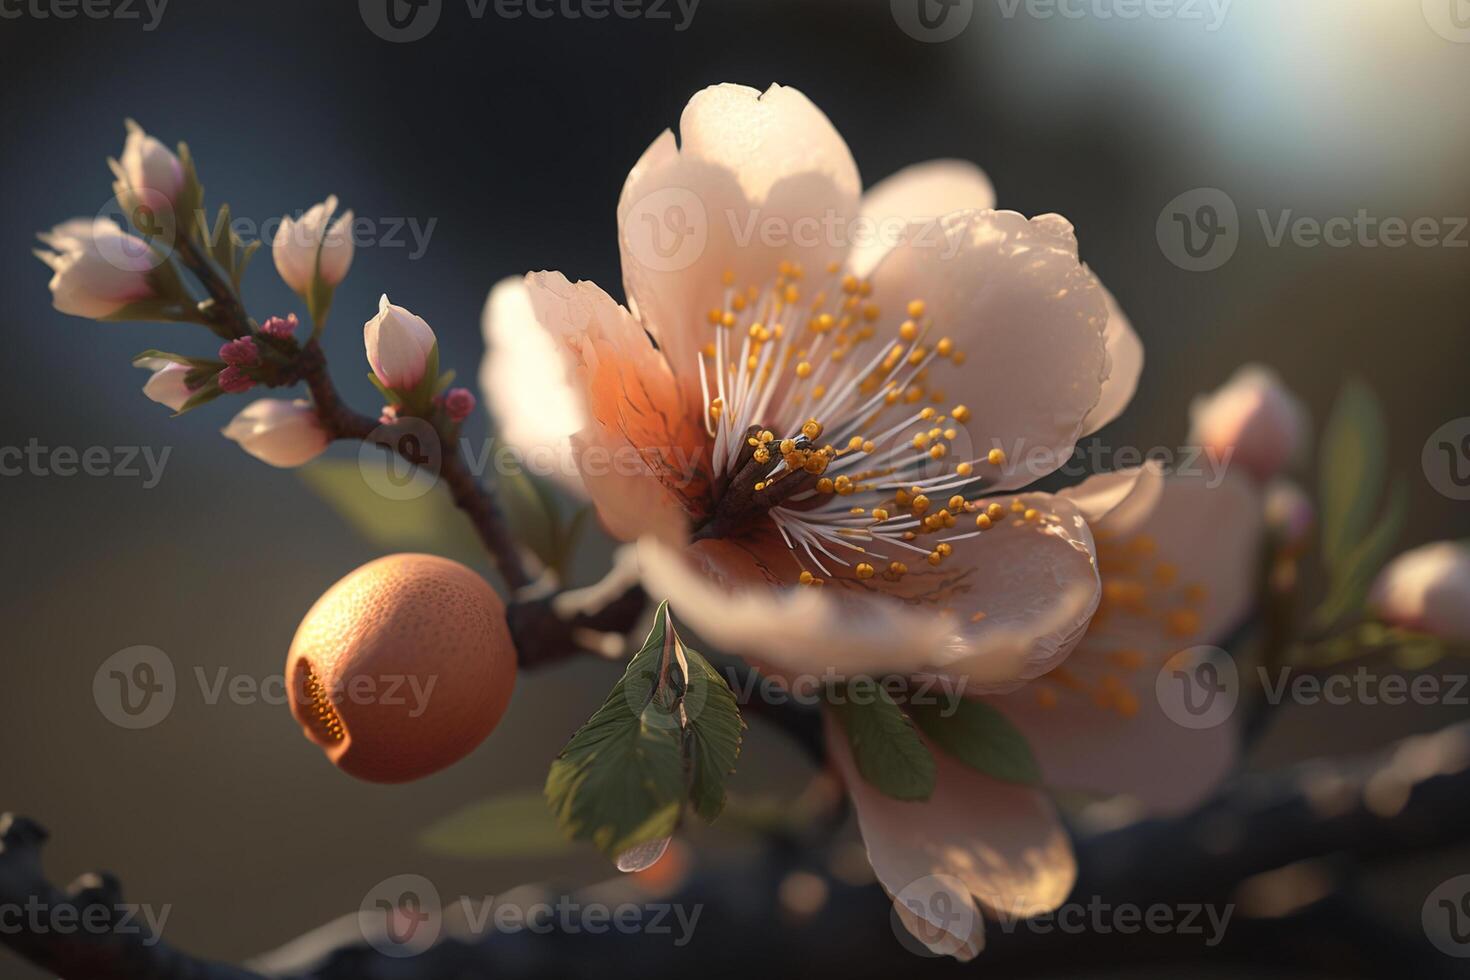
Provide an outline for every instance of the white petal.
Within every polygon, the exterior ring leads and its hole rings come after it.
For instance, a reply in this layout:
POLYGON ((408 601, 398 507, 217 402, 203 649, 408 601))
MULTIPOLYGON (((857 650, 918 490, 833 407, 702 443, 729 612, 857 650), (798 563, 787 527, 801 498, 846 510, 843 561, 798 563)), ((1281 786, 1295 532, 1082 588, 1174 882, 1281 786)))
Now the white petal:
POLYGON ((1105 335, 1108 369, 1098 404, 1088 413, 1083 426, 1083 435, 1091 434, 1121 415, 1134 395, 1144 364, 1144 349, 1141 341, 1110 291, 1103 288, 1109 315, 1105 335))
POLYGON ((958 211, 993 209, 996 205, 994 187, 984 172, 967 160, 941 159, 910 165, 869 188, 862 197, 859 214, 865 230, 870 229, 874 232, 871 242, 856 242, 848 264, 852 272, 860 277, 868 276, 912 223, 922 227, 926 223, 958 211))

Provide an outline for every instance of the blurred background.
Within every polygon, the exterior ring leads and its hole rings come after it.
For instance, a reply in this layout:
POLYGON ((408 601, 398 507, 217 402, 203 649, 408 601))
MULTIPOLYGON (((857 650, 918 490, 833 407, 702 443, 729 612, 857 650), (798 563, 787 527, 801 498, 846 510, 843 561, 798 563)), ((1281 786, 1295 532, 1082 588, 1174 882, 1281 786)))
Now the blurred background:
MULTIPOLYGON (((936 35, 896 0, 705 0, 642 17, 573 18, 574 3, 543 19, 445 0, 436 27, 410 44, 384 40, 354 4, 137 2, 107 18, 60 18, 45 0, 7 4, 0 25, 0 104, 8 131, 0 171, 2 445, 168 451, 162 475, 0 477, 6 677, 0 708, 0 807, 32 815, 53 833, 46 860, 55 882, 101 866, 119 874, 132 901, 172 905, 166 938, 202 956, 241 960, 352 909, 388 875, 422 873, 446 895, 493 895, 526 880, 595 881, 611 870, 589 847, 559 857, 473 863, 428 855, 415 842, 422 828, 457 807, 498 792, 539 789, 551 756, 604 697, 617 668, 585 661, 523 677, 503 726, 463 763, 402 788, 364 785, 328 766, 281 705, 210 702, 196 676, 265 679, 280 671, 298 620, 327 585, 378 553, 292 473, 265 468, 217 435, 240 402, 227 398, 180 419, 142 397, 132 355, 151 347, 210 354, 215 344, 196 327, 86 323, 51 310, 46 268, 29 255, 37 229, 104 209, 128 116, 165 141, 188 141, 210 200, 259 225, 334 194, 385 234, 359 247, 324 342, 340 387, 357 408, 374 407, 358 328, 384 291, 435 326, 445 366, 472 380, 482 353, 479 310, 497 278, 544 267, 618 288, 614 203, 628 167, 698 88, 720 81, 798 86, 832 118, 869 184, 916 160, 961 156, 986 168, 1006 209, 1064 214, 1076 225, 1084 256, 1118 297, 1148 349, 1143 381, 1130 410, 1101 435, 1112 445, 1180 446, 1190 401, 1251 359, 1275 366, 1322 421, 1345 377, 1359 376, 1380 394, 1390 421, 1390 469, 1408 478, 1412 503, 1404 544, 1470 535, 1468 506, 1438 493, 1421 471, 1421 447, 1439 425, 1469 414, 1470 311, 1470 12, 1462 0, 1248 0, 1163 4, 1169 15, 1120 16, 1132 4, 959 0, 936 35), (137 732, 113 726, 92 701, 93 673, 113 652, 142 643, 166 651, 180 674, 180 695, 165 722, 137 732), (1174 199, 1202 187, 1222 191, 1238 210, 1238 245, 1206 272, 1183 269, 1157 227, 1174 199), (1271 229, 1283 218, 1435 218, 1444 240, 1435 245, 1273 243, 1271 229)), ((1254 765, 1355 750, 1453 720, 1463 708, 1320 707, 1285 710, 1257 749, 1254 765)), ((732 786, 749 794, 791 794, 809 770, 787 742, 755 723, 732 786)), ((1383 911, 1413 926, 1424 894, 1449 871, 1445 865, 1403 867, 1382 886, 1383 911)), ((298 308, 262 254, 244 284, 256 318, 298 308)), ((596 576, 601 544, 583 549, 584 576, 596 576)), ((0 952, 0 974, 39 977, 0 952)), ((701 846, 741 846, 712 831, 701 846)), ((491 434, 479 415, 466 434, 491 434)))

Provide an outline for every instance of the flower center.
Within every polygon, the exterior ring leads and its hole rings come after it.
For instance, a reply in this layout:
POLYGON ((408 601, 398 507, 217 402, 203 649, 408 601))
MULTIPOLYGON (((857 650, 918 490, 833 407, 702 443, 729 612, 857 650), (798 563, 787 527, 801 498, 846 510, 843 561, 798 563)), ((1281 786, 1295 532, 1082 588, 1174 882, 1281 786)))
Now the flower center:
MULTIPOLYGON (((965 353, 938 329, 923 298, 907 301, 903 317, 888 317, 873 299, 871 283, 828 266, 824 282, 807 292, 802 266, 783 261, 771 282, 742 286, 726 271, 723 305, 706 317, 713 336, 698 355, 706 430, 713 440, 714 511, 695 539, 734 536, 763 518, 773 523, 797 562, 802 584, 820 585, 837 567, 860 579, 901 579, 908 570, 903 557, 939 565, 953 552, 953 543, 1001 524, 1006 508, 973 497, 1007 460, 999 447, 968 459, 970 410, 961 404, 948 408, 936 375, 965 363, 965 353)), ((1017 503, 1017 513, 1035 521, 1039 516, 1017 503)))

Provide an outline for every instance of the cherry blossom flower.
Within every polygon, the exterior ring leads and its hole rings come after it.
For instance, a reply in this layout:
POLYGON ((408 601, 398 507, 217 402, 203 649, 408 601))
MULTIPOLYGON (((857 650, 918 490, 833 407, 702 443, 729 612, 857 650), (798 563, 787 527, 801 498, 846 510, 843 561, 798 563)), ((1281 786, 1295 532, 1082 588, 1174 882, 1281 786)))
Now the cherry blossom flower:
MULTIPOLYGON (((566 438, 581 486, 612 535, 638 542, 645 583, 708 641, 779 673, 942 674, 974 693, 1010 691, 1058 666, 1081 637, 1101 597, 1092 536, 1079 503, 1068 495, 1017 491, 1062 465, 1079 439, 1115 418, 1133 394, 1142 348, 1111 297, 1079 259, 1072 226, 1057 214, 1031 218, 995 209, 989 181, 971 164, 941 160, 904 170, 863 195, 853 157, 827 118, 795 89, 719 85, 696 94, 682 114, 680 141, 663 132, 632 169, 617 205, 626 308, 595 285, 543 271, 497 289, 487 309, 487 332, 498 347, 520 346, 523 367, 555 394, 556 425, 521 425, 538 401, 502 402, 493 377, 483 385, 503 422, 547 446, 566 438), (522 338, 539 330, 560 354, 563 369, 547 371, 545 349, 522 338)), ((972 794, 969 769, 940 754, 938 788, 903 827, 865 826, 875 866, 890 891, 909 861, 932 862, 995 908, 1023 898, 1027 914, 1056 907, 1076 875, 1070 847, 1047 798, 1037 787, 999 784, 972 794), (873 839, 900 840, 910 855, 891 867, 873 839), (995 860, 990 871, 971 874, 976 851, 953 843, 959 836, 995 860)))

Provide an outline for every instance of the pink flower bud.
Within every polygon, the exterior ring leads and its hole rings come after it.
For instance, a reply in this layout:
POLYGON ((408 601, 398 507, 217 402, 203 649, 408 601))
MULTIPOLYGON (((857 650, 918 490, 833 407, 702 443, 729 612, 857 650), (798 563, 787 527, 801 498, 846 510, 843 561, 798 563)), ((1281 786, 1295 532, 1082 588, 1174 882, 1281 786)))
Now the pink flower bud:
POLYGON ((254 340, 248 336, 226 342, 219 348, 218 355, 227 365, 238 367, 254 366, 260 362, 260 353, 254 340))
POLYGON ((281 339, 287 339, 293 337, 299 324, 296 314, 290 313, 286 317, 272 316, 261 325, 261 331, 269 336, 281 339))
POLYGON ((150 297, 155 293, 149 274, 159 260, 142 239, 126 233, 111 219, 74 219, 38 236, 50 250, 36 250, 34 254, 52 268, 54 274, 49 284, 55 308, 63 313, 95 319, 111 316, 130 303, 150 297))
POLYGON ((1368 605, 1384 622, 1459 642, 1470 641, 1470 550, 1459 544, 1445 541, 1425 545, 1398 556, 1382 570, 1370 591, 1368 605))
POLYGON ((182 165, 178 157, 158 140, 145 132, 130 119, 127 123, 128 133, 119 163, 120 176, 130 190, 141 193, 144 198, 159 196, 172 203, 183 186, 184 174, 182 165))
POLYGON ((243 393, 254 387, 256 382, 243 372, 240 368, 233 366, 227 366, 220 371, 217 377, 217 382, 220 389, 227 393, 243 393))
POLYGON ((188 387, 185 380, 190 370, 187 365, 158 358, 142 358, 134 362, 135 366, 151 370, 153 373, 142 389, 144 394, 152 401, 165 405, 176 412, 180 410, 194 392, 188 387))
POLYGON ((477 403, 475 397, 467 388, 458 387, 449 390, 446 394, 444 400, 445 410, 453 422, 461 422, 473 412, 477 403))
POLYGON ((1305 410, 1272 370, 1258 365, 1246 365, 1239 369, 1227 383, 1213 394, 1197 398, 1191 409, 1191 442, 1220 458, 1239 464, 1261 481, 1267 480, 1282 470, 1300 450, 1306 437, 1307 422, 1305 410))
POLYGON ((364 324, 364 339, 367 359, 376 377, 386 387, 400 391, 412 390, 423 378, 428 365, 428 358, 436 343, 434 332, 425 321, 402 307, 392 305, 385 294, 380 297, 379 313, 364 324))
POLYGON ((225 437, 238 442, 246 452, 271 465, 284 468, 300 466, 321 454, 326 448, 329 440, 326 431, 322 428, 312 405, 304 400, 290 401, 266 398, 257 400, 238 413, 222 432, 225 437))
POLYGON ((354 244, 351 234, 353 212, 349 209, 334 223, 328 224, 338 204, 336 196, 329 196, 326 201, 313 206, 298 219, 285 216, 273 242, 273 260, 282 279, 299 295, 306 297, 319 270, 322 282, 334 287, 345 278, 353 258, 354 244))

